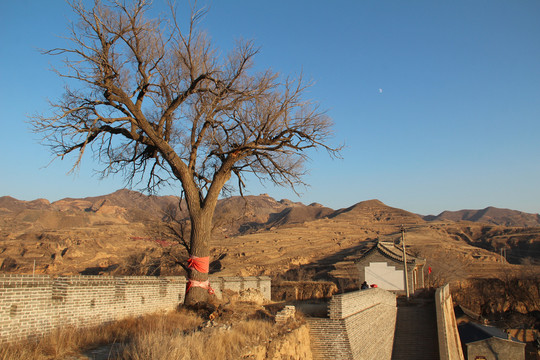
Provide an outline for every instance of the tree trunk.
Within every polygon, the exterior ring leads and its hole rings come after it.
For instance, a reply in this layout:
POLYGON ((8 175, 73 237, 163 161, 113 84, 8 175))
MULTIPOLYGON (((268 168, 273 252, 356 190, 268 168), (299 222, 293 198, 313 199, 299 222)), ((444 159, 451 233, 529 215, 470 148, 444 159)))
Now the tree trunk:
MULTIPOLYGON (((191 214, 190 256, 196 257, 205 257, 209 256, 209 242, 211 234, 213 211, 191 214)), ((208 289, 196 286, 192 286, 186 294, 184 303, 187 305, 192 305, 194 304, 208 301, 209 290, 208 289)), ((200 282, 208 281, 209 274, 200 272, 190 267, 188 274, 188 280, 194 280, 200 282)))

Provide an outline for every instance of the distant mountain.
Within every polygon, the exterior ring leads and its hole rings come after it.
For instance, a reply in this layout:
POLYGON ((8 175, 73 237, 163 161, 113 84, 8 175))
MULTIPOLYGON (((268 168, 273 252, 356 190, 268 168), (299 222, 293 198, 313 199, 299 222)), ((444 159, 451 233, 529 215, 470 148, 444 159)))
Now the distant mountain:
MULTIPOLYGON (((513 210, 490 207, 480 210, 444 211, 438 215, 420 216, 404 210, 388 206, 378 200, 363 201, 347 208, 336 210, 317 204, 306 205, 285 199, 278 201, 265 194, 255 196, 235 196, 219 200, 215 212, 214 225, 229 234, 252 232, 263 228, 278 227, 307 222, 327 217, 332 218, 350 219, 356 222, 406 224, 439 221, 467 221, 514 227, 540 227, 540 214, 532 214, 513 210)), ((77 198, 67 198, 51 203, 45 199, 27 201, 19 200, 9 196, 0 197, 0 214, 13 214, 23 211, 32 211, 43 210, 73 213, 107 213, 120 215, 129 221, 144 221, 163 220, 171 216, 177 219, 184 219, 188 217, 187 207, 184 200, 180 209, 178 196, 148 196, 136 191, 122 189, 110 194, 95 197, 77 198)))
POLYGON ((272 214, 267 224, 272 227, 277 227, 286 225, 297 224, 324 218, 334 213, 334 210, 330 208, 322 206, 321 204, 314 203, 307 206, 298 206, 288 207, 284 210, 276 214, 272 214))
MULTIPOLYGON (((471 269, 477 270, 481 264, 487 264, 485 272, 490 272, 493 266, 499 267, 499 249, 504 243, 509 261, 516 263, 523 261, 531 264, 540 263, 540 230, 538 216, 505 209, 464 210, 459 212, 444 212, 438 216, 425 217, 386 205, 378 200, 363 201, 346 208, 335 210, 316 203, 307 205, 289 200, 276 200, 266 194, 254 196, 235 196, 219 200, 215 212, 210 255, 216 258, 226 254, 222 261, 223 268, 230 274, 275 274, 303 265, 315 266, 321 274, 335 268, 337 276, 347 277, 356 272, 353 261, 347 260, 349 256, 355 257, 376 238, 399 236, 399 225, 406 226, 408 243, 434 264, 445 266, 449 260, 471 262, 471 269), (514 227, 491 226, 496 222, 514 227), (445 220, 438 223, 429 222, 425 220, 445 220), (479 223, 463 222, 459 220, 477 221, 479 223)), ((74 199, 68 198, 51 203, 46 200, 22 201, 8 196, 0 197, 0 272, 33 272, 34 260, 37 273, 58 274, 155 274, 156 266, 165 274, 177 274, 183 270, 170 260, 166 243, 177 240, 171 233, 166 223, 170 218, 186 219, 188 215, 184 201, 179 210, 179 196, 147 196, 135 191, 123 189, 107 195, 74 199)))
POLYGON ((121 209, 127 219, 131 221, 136 221, 161 220, 170 215, 176 218, 184 218, 187 214, 187 209, 184 202, 183 211, 178 210, 179 197, 173 196, 148 196, 136 191, 122 189, 110 194, 94 197, 90 197, 79 199, 66 198, 52 203, 52 207, 59 210, 65 211, 69 210, 76 211, 97 212, 102 211, 111 211, 115 209, 121 209))
POLYGON ((24 210, 28 209, 39 210, 44 210, 50 208, 50 202, 45 199, 39 199, 31 201, 27 201, 19 200, 9 196, 2 196, 0 199, 0 212, 15 212, 24 210))
POLYGON ((540 214, 534 214, 526 213, 514 210, 491 207, 487 207, 487 208, 480 210, 445 211, 436 216, 431 215, 423 217, 425 221, 431 221, 448 220, 453 221, 468 221, 493 224, 511 227, 535 227, 540 226, 540 214))
POLYGON ((246 197, 235 196, 218 201, 214 218, 215 226, 220 227, 221 231, 229 234, 246 233, 278 226, 284 226, 294 224, 298 224, 322 218, 335 211, 318 204, 312 204, 307 206, 299 202, 295 202, 285 199, 277 201, 266 194, 262 194, 257 196, 244 196, 246 197))
MULTIPOLYGON (((179 220, 189 218, 187 207, 184 199, 179 209, 179 196, 148 196, 136 191, 122 189, 113 193, 101 196, 81 198, 66 198, 50 203, 45 198, 32 201, 22 201, 8 196, 0 197, 0 214, 6 214, 17 215, 21 218, 40 220, 40 224, 47 228, 54 227, 58 223, 66 222, 64 218, 76 216, 88 218, 89 214, 108 215, 131 222, 164 221, 171 218, 179 220), (48 219, 52 217, 57 219, 47 226, 48 219), (36 213, 37 209, 45 213, 36 213)), ((251 232, 266 228, 302 223, 318 219, 333 213, 334 210, 318 204, 305 205, 299 202, 295 202, 285 199, 277 201, 266 194, 255 196, 235 196, 218 200, 214 217, 214 229, 221 233, 229 235, 251 232)))
POLYGON ((357 223, 370 224, 392 224, 396 225, 405 224, 414 224, 425 223, 421 216, 404 210, 388 206, 378 200, 377 199, 360 202, 348 208, 338 210, 328 217, 343 220, 349 220, 357 223))

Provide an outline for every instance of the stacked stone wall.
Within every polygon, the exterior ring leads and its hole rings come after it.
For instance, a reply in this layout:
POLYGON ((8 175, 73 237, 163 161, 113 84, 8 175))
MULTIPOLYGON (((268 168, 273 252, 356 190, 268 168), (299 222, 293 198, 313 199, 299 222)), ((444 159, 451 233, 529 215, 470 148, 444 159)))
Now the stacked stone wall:
POLYGON ((449 285, 447 284, 437 289, 435 296, 439 350, 440 360, 464 360, 464 356, 459 335, 449 285))
POLYGON ((312 341, 312 348, 314 359, 391 359, 397 311, 395 294, 381 289, 376 288, 343 294, 333 296, 329 304, 328 318, 314 318, 308 319, 311 331, 312 341))

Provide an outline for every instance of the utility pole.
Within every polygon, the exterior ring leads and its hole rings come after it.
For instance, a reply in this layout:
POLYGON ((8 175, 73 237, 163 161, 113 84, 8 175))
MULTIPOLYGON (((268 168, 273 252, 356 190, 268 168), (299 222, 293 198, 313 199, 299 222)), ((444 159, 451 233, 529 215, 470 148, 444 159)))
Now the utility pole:
POLYGON ((404 236, 405 230, 402 224, 401 227, 401 235, 403 251, 404 274, 405 287, 406 291, 406 297, 408 302, 410 296, 409 294, 408 279, 407 260, 405 244, 405 238, 404 236))

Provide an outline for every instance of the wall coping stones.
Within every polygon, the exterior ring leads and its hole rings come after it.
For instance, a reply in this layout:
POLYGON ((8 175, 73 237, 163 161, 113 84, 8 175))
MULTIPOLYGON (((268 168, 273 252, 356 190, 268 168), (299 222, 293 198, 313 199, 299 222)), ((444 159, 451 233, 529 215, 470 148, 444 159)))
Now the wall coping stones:
POLYGON ((464 360, 464 356, 458 331, 449 284, 446 284, 436 290, 435 299, 437 322, 437 326, 439 349, 439 355, 441 360, 464 360))

